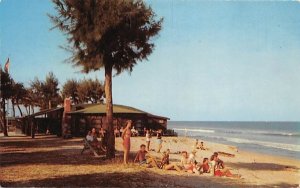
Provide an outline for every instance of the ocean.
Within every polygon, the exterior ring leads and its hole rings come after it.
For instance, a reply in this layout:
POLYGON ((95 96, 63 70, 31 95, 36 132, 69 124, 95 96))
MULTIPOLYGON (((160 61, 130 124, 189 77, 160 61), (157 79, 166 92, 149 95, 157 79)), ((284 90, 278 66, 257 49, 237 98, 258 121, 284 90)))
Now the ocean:
POLYGON ((168 129, 173 129, 181 136, 186 136, 201 140, 208 141, 236 146, 241 150, 250 151, 281 156, 292 158, 300 159, 300 122, 204 122, 182 121, 170 121, 168 124, 168 129))

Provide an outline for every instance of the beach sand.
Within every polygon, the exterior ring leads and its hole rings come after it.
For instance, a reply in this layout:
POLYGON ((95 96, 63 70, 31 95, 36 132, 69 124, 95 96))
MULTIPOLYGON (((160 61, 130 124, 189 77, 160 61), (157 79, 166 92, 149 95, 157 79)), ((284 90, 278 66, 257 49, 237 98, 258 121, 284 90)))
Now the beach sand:
MULTIPOLYGON (((80 153, 83 146, 81 138, 77 138, 65 140, 54 136, 38 136, 34 139, 20 136, 21 137, 0 137, 1 151, 0 159, 1 163, 0 182, 1 186, 93 186, 116 187, 298 187, 300 178, 300 161, 296 159, 292 159, 243 151, 242 148, 209 142, 204 141, 205 146, 210 149, 206 151, 198 150, 196 156, 197 161, 202 161, 203 157, 210 157, 214 151, 220 151, 236 155, 233 157, 219 156, 225 163, 226 167, 230 168, 232 172, 242 175, 242 179, 237 179, 222 177, 213 177, 209 174, 201 175, 191 174, 184 172, 169 171, 152 168, 147 168, 136 164, 122 165, 122 143, 121 138, 116 138, 116 158, 112 160, 104 160, 94 157, 87 151, 81 155, 80 153)), ((162 152, 168 148, 174 153, 180 151, 192 151, 195 140, 190 138, 182 137, 164 137, 162 152)), ((133 137, 131 140, 131 160, 133 160, 135 154, 141 144, 146 142, 144 137, 133 137)), ((179 162, 180 158, 180 154, 170 154, 171 162, 179 162)), ((152 137, 151 148, 156 148, 155 138, 152 137)), ((161 155, 151 150, 150 154, 159 158, 161 155)))

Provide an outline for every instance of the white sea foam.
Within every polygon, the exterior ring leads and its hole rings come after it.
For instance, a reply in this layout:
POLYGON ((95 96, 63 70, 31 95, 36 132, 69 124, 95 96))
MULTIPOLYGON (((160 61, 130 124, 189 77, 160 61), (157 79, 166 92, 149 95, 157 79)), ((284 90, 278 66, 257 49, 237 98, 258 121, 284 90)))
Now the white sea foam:
POLYGON ((172 128, 175 130, 179 131, 194 132, 199 132, 210 133, 214 133, 215 131, 216 130, 202 129, 192 129, 178 128, 172 128))
POLYGON ((293 144, 281 143, 277 143, 264 141, 252 140, 245 139, 239 138, 234 138, 224 137, 225 140, 236 143, 254 144, 263 146, 267 147, 271 147, 274 148, 287 150, 291 151, 295 151, 300 152, 300 145, 293 144))
POLYGON ((228 134, 257 134, 273 136, 288 136, 288 137, 292 136, 296 136, 296 137, 300 136, 300 134, 296 132, 294 133, 289 132, 269 131, 270 132, 265 131, 249 130, 236 130, 218 129, 215 130, 211 129, 202 129, 180 128, 174 128, 174 130, 188 132, 196 132, 209 133, 213 133, 222 132, 228 134))
POLYGON ((273 136, 300 136, 300 134, 296 132, 293 133, 289 132, 270 131, 266 131, 250 130, 232 130, 222 129, 218 129, 217 132, 219 131, 224 133, 231 134, 257 134, 273 136))

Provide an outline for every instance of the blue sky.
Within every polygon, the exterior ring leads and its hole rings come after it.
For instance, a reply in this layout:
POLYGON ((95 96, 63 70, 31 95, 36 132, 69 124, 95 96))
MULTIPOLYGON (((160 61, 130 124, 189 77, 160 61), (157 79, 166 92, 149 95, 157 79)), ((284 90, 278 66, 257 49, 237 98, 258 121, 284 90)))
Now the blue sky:
MULTIPOLYGON (((265 121, 300 121, 300 13, 300 3, 296 1, 274 2, 205 1, 179 0, 149 0, 148 2, 159 17, 164 17, 163 29, 155 40, 156 47, 149 59, 138 64, 130 75, 125 72, 113 79, 113 99, 115 103, 133 106, 155 114, 167 116, 172 120, 265 121)), ((46 13, 54 13, 52 1, 42 0, 2 0, 0 4, 0 61, 3 66, 8 56, 11 60, 11 73, 13 78, 28 85, 35 76, 43 80, 50 70, 59 78, 60 84, 71 78, 81 79, 85 77, 104 79, 103 71, 96 72, 84 75, 71 65, 62 63, 69 55, 58 46, 65 44, 65 37, 57 30, 50 31, 51 23, 46 13)))

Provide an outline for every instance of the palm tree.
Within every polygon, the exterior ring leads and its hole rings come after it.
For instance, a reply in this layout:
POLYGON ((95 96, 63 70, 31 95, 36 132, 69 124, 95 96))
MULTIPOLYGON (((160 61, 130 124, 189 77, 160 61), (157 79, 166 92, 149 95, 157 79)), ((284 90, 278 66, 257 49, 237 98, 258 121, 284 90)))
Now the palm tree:
POLYGON ((91 95, 90 97, 91 93, 90 84, 88 80, 85 79, 79 82, 77 90, 78 94, 79 102, 82 103, 88 103, 90 101, 91 95))
POLYGON ((48 109, 50 109, 55 106, 55 107, 60 103, 59 92, 58 84, 59 84, 58 80, 53 73, 54 72, 50 72, 46 77, 46 79, 43 83, 42 81, 42 93, 45 99, 48 103, 48 109))
POLYGON ((94 103, 103 102, 104 92, 104 87, 102 83, 97 79, 95 80, 89 79, 85 79, 78 82, 77 93, 79 102, 82 103, 90 103, 88 102, 94 103))
POLYGON ((22 98, 21 103, 25 108, 27 116, 28 115, 32 114, 30 112, 30 107, 33 106, 37 106, 38 104, 37 100, 36 102, 36 97, 33 96, 37 96, 34 93, 32 88, 31 87, 29 88, 25 88, 26 92, 25 96, 22 98))
POLYGON ((12 94, 12 81, 13 81, 8 72, 2 70, 2 66, 0 69, 1 83, 1 120, 0 124, 1 124, 4 135, 4 136, 8 136, 7 128, 6 123, 6 102, 11 98, 12 94))
POLYGON ((104 86, 102 82, 101 82, 97 79, 95 80, 90 80, 91 96, 91 102, 94 103, 98 103, 98 102, 102 103, 104 101, 103 97, 104 99, 104 86))
POLYGON ((23 84, 24 83, 14 82, 12 84, 12 89, 13 93, 11 99, 13 106, 13 114, 15 118, 15 105, 17 106, 21 116, 23 116, 23 115, 22 111, 20 107, 20 103, 22 103, 22 101, 27 94, 27 92, 23 84))
POLYGON ((45 81, 42 81, 37 78, 34 79, 30 84, 30 88, 28 91, 27 102, 31 101, 30 106, 34 111, 34 106, 38 106, 42 109, 49 109, 56 106, 61 103, 61 99, 59 95, 58 80, 52 72, 50 72, 46 77, 45 81))
POLYGON ((79 82, 77 80, 73 79, 69 79, 69 81, 68 79, 64 85, 63 85, 61 94, 62 96, 62 98, 71 97, 73 105, 74 104, 78 104, 79 99, 78 98, 78 90, 79 82))
POLYGON ((106 116, 108 127, 108 145, 106 157, 110 159, 115 156, 115 143, 113 129, 113 111, 112 88, 112 73, 113 69, 118 75, 125 70, 131 72, 138 61, 145 59, 151 54, 155 44, 151 40, 161 30, 162 19, 155 20, 156 16, 152 9, 141 0, 75 0, 53 0, 58 15, 49 15, 54 24, 54 28, 58 28, 63 32, 67 34, 69 45, 65 48, 73 53, 70 61, 73 65, 82 67, 82 71, 86 73, 99 70, 104 68, 105 75, 106 116))

